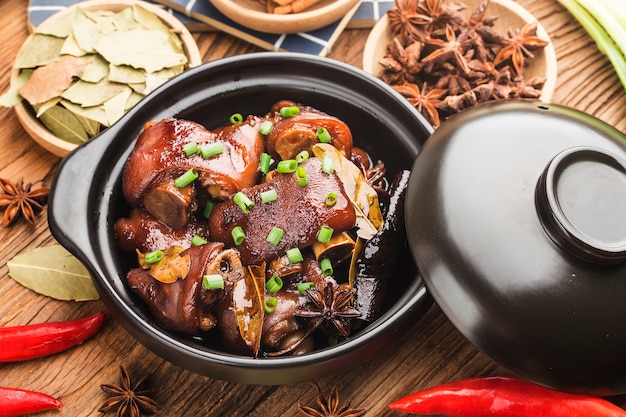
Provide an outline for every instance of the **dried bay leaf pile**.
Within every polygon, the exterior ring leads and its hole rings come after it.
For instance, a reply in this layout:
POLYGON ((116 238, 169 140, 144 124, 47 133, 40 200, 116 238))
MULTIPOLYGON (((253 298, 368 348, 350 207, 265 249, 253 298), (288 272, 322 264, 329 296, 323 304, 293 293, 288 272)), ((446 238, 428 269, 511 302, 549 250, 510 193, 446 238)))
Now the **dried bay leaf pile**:
POLYGON ((22 48, 15 64, 20 72, 9 91, 0 98, 0 105, 12 106, 24 99, 32 106, 41 122, 59 138, 77 144, 83 143, 105 128, 110 126, 143 97, 167 80, 180 73, 186 68, 187 60, 180 38, 154 14, 138 5, 133 5, 116 13, 109 11, 86 11, 76 7, 75 13, 59 19, 50 19, 39 26, 22 48))

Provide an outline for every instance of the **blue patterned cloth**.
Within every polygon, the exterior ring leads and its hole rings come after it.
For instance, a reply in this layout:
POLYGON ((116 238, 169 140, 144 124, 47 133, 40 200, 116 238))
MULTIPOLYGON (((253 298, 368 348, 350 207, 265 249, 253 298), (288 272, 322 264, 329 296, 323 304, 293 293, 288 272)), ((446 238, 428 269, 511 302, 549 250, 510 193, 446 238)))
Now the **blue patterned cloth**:
MULTIPOLYGON (((207 0, 145 0, 149 2, 162 5, 167 8, 184 24, 192 31, 214 30, 216 24, 221 30, 239 38, 243 38, 264 49, 270 50, 300 52, 323 56, 329 53, 334 41, 345 27, 370 27, 393 6, 393 0, 363 0, 352 16, 347 16, 343 19, 328 26, 311 32, 282 35, 271 34, 255 31, 238 24, 221 13, 207 0)), ((66 7, 76 4, 82 0, 30 0, 28 10, 29 22, 32 26, 36 26, 55 13, 66 7)))

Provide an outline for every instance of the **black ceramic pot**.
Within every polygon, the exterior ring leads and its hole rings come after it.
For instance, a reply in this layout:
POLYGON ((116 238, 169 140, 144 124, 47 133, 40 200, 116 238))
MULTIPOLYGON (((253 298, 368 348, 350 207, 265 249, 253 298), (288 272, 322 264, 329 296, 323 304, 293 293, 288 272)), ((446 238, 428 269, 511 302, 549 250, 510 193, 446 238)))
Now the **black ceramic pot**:
POLYGON ((617 130, 590 116, 566 107, 531 102, 490 103, 465 112, 441 125, 422 149, 413 167, 406 206, 409 241, 416 261, 433 298, 459 330, 483 352, 519 376, 556 389, 606 395, 626 392, 626 188, 626 137, 617 130))
POLYGON ((346 121, 351 128, 356 144, 386 162, 391 177, 397 171, 410 168, 422 144, 433 130, 406 100, 379 80, 351 66, 329 59, 290 53, 257 53, 212 62, 185 72, 144 99, 118 122, 100 135, 74 151, 63 160, 53 181, 49 202, 49 228, 57 240, 87 266, 102 298, 109 310, 140 343, 172 363, 210 377, 248 384, 283 384, 318 378, 345 370, 369 359, 397 339, 398 335, 424 313, 431 301, 415 268, 408 250, 402 261, 388 267, 396 269, 393 293, 381 318, 344 343, 301 356, 258 359, 230 354, 210 345, 166 330, 153 320, 146 305, 130 291, 125 282, 126 273, 135 261, 117 249, 113 233, 114 221, 129 212, 121 191, 121 176, 124 164, 146 122, 171 117, 190 119, 211 129, 223 124, 232 113, 263 114, 279 99, 289 99, 313 106, 346 121))

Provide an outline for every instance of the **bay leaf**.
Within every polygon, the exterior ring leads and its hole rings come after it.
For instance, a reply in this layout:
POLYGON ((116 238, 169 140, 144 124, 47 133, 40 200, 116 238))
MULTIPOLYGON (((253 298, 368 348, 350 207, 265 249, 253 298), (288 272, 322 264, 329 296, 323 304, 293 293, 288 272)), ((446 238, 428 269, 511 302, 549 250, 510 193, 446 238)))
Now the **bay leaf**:
POLYGON ((109 82, 108 79, 104 79, 97 83, 91 83, 80 80, 76 82, 63 92, 62 91, 61 97, 83 107, 90 107, 103 104, 107 100, 119 93, 123 90, 124 85, 116 83, 109 82))
POLYGON ((40 294, 61 300, 86 301, 99 299, 99 296, 88 271, 79 261, 60 245, 53 245, 38 248, 16 256, 7 262, 9 276, 22 285, 40 294))
POLYGON ((50 20, 46 20, 40 24, 34 29, 34 33, 55 36, 61 38, 65 38, 69 36, 72 32, 73 18, 74 20, 73 14, 67 14, 61 18, 50 20))
POLYGON ((332 159, 335 172, 339 177, 344 187, 345 191, 357 213, 357 235, 362 238, 368 240, 382 228, 384 220, 380 208, 377 192, 368 184, 363 175, 361 170, 350 160, 345 157, 332 145, 323 143, 318 143, 313 146, 312 151, 315 156, 321 159, 325 157, 332 159))
POLYGON ((164 24, 158 16, 157 16, 140 5, 136 4, 132 6, 132 12, 134 20, 144 28, 147 29, 153 29, 167 33, 171 32, 167 25, 164 24))
POLYGON ((97 23, 90 19, 80 7, 77 7, 74 14, 73 27, 73 34, 80 48, 88 53, 92 53, 95 51, 94 46, 99 40, 101 36, 100 28, 97 23))
POLYGON ((126 112, 127 111, 133 107, 140 101, 145 97, 145 96, 134 91, 133 91, 127 100, 125 107, 126 112))
POLYGON ((81 74, 89 62, 70 55, 65 55, 56 61, 40 67, 34 70, 29 79, 18 91, 30 104, 39 104, 61 95, 70 85, 75 77, 81 74))
POLYGON ((168 80, 168 78, 165 78, 159 75, 159 73, 153 73, 148 75, 146 78, 146 84, 145 82, 146 87, 143 93, 144 94, 146 95, 150 93, 160 86, 168 80))
POLYGON ((114 32, 100 39, 95 48, 106 60, 115 65, 129 65, 135 68, 143 69, 150 73, 158 71, 165 68, 183 64, 187 62, 186 56, 175 48, 170 41, 170 36, 160 31, 154 30, 135 29, 135 30, 114 32))
POLYGON ((100 82, 105 79, 108 75, 109 69, 109 64, 98 54, 90 54, 83 57, 82 58, 90 63, 80 76, 81 80, 92 83, 96 83, 100 82))
POLYGON ((38 118, 46 111, 52 107, 57 105, 60 101, 60 97, 55 97, 43 103, 37 105, 33 105, 33 109, 34 107, 36 111, 36 117, 38 118))
POLYGON ((129 86, 125 86, 124 90, 106 101, 103 105, 104 110, 107 116, 109 126, 113 125, 113 124, 123 116, 125 112, 125 106, 129 97, 133 91, 129 86))
POLYGON ((93 106, 89 107, 82 107, 81 105, 70 102, 69 100, 61 99, 60 104, 65 108, 70 111, 78 118, 82 117, 90 119, 108 127, 108 120, 105 112, 102 105, 93 106))
POLYGON ((81 48, 72 32, 67 38, 66 36, 65 41, 61 50, 61 55, 70 55, 74 56, 79 57, 87 55, 87 51, 81 48))
POLYGON ((7 107, 12 107, 22 102, 23 98, 18 91, 21 86, 28 81, 33 71, 29 69, 27 70, 22 70, 15 79, 9 86, 9 90, 4 93, 0 96, 0 106, 7 107))
POLYGON ((143 83, 135 83, 129 84, 129 87, 131 87, 135 93, 141 95, 142 97, 146 95, 146 84, 145 82, 143 83))
POLYGON ((61 57, 61 50, 65 41, 64 39, 59 37, 35 33, 23 46, 16 59, 16 67, 20 69, 31 68, 35 68, 57 60, 61 57))
POLYGON ((145 71, 138 69, 132 67, 127 65, 115 65, 109 64, 109 75, 108 77, 110 81, 120 83, 129 84, 146 83, 146 75, 145 71))
POLYGON ((88 117, 75 113, 76 118, 81 124, 85 130, 89 138, 91 138, 97 134, 101 131, 101 123, 88 117))
POLYGON ((105 35, 112 32, 118 30, 115 20, 116 20, 115 13, 111 11, 105 10, 98 10, 94 11, 83 11, 85 15, 94 22, 97 26, 100 34, 105 35))
POLYGON ((57 105, 49 109, 40 115, 40 121, 53 133, 58 137, 71 143, 80 144, 88 140, 87 134, 81 123, 77 120, 77 116, 65 108, 57 105))
POLYGON ((234 282, 232 291, 233 303, 233 309, 236 316, 241 337, 252 351, 254 357, 256 357, 259 351, 261 341, 264 315, 264 275, 262 275, 262 283, 257 277, 261 276, 260 269, 265 273, 265 267, 255 266, 250 266, 246 272, 243 279, 240 279, 234 282))
POLYGON ((133 12, 131 7, 127 7, 118 12, 115 16, 116 18, 115 23, 118 30, 129 30, 134 29, 139 27, 137 22, 134 17, 133 12))

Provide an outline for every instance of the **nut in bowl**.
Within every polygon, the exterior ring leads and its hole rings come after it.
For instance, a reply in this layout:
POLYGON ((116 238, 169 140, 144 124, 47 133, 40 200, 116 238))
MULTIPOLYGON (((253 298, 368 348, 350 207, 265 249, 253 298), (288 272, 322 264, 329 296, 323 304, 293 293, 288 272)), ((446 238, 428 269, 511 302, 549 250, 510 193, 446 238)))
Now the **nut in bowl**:
POLYGON ((285 34, 307 32, 322 28, 342 19, 347 15, 351 14, 361 0, 299 0, 274 2, 276 0, 210 0, 213 5, 222 13, 234 21, 248 28, 262 32, 276 34, 285 34))
POLYGON ((201 58, 195 41, 181 22, 161 8, 141 1, 125 0, 104 1, 92 0, 69 7, 42 22, 27 39, 18 54, 13 70, 11 88, 7 95, 14 95, 16 116, 28 134, 44 148, 61 157, 114 123, 130 108, 161 83, 189 68, 201 64, 201 58), (42 50, 48 51, 45 55, 34 53, 42 50))
POLYGON ((556 83, 557 71, 556 54, 546 31, 532 14, 511 0, 470 0, 462 3, 441 1, 438 10, 431 10, 428 0, 400 0, 373 28, 367 40, 363 56, 363 69, 382 79, 412 102, 435 128, 448 117, 481 102, 509 98, 530 98, 550 102, 556 83))

